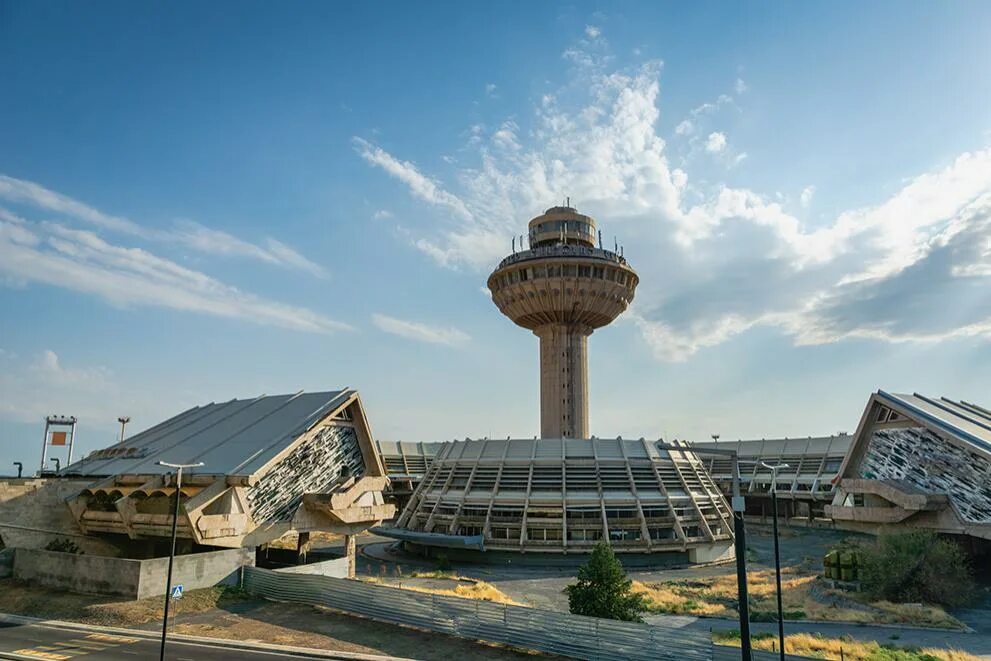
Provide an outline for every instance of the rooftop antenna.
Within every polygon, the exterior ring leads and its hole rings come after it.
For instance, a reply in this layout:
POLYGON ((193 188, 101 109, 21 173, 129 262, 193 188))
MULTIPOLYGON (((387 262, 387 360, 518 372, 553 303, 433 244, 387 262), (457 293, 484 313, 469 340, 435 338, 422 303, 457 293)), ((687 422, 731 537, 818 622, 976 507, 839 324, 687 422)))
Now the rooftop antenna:
POLYGON ((598 237, 599 249, 601 250, 603 246, 602 245, 602 235, 601 230, 598 230, 598 237))
POLYGON ((569 209, 570 207, 570 196, 566 197, 566 205, 569 209))
POLYGON ((617 237, 614 236, 614 252, 618 252, 619 250, 618 245, 618 241, 617 237))
POLYGON ((624 255, 623 251, 623 247, 621 245, 620 250, 620 257, 623 257, 624 255))
POLYGON ((516 237, 515 235, 512 239, 512 253, 515 254, 516 252, 516 237))

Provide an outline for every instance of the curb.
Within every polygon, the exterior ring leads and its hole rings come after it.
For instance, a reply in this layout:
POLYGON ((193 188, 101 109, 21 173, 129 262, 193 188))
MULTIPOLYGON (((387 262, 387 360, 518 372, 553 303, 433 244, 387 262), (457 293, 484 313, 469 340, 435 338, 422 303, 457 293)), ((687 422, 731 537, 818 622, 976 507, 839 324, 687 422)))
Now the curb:
MULTIPOLYGON (((333 659, 356 661, 414 661, 400 657, 357 653, 263 643, 249 643, 235 640, 203 637, 180 634, 171 634, 168 639, 175 642, 195 644, 224 648, 263 652, 276 652, 295 655, 302 658, 333 659)), ((95 625, 91 625, 68 621, 52 620, 0 613, 0 622, 14 624, 47 626, 56 628, 130 636, 150 640, 160 640, 160 635, 150 631, 95 625)), ((5 652, 0 651, 0 659, 5 652)))

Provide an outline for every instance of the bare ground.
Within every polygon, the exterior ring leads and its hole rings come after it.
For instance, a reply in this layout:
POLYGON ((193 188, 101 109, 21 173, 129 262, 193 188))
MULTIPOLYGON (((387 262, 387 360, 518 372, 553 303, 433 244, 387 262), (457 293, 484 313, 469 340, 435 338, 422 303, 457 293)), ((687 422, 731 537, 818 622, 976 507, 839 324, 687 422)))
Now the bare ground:
MULTIPOLYGON (((467 658, 486 660, 554 658, 527 651, 510 649, 439 634, 386 624, 317 607, 269 602, 251 597, 237 591, 220 588, 188 591, 180 602, 175 632, 186 634, 245 641, 292 645, 323 649, 442 661, 467 658)), ((162 615, 162 600, 157 598, 134 601, 119 601, 111 597, 79 594, 41 588, 10 579, 0 579, 0 612, 98 625, 128 627, 142 629, 158 629, 162 615)))

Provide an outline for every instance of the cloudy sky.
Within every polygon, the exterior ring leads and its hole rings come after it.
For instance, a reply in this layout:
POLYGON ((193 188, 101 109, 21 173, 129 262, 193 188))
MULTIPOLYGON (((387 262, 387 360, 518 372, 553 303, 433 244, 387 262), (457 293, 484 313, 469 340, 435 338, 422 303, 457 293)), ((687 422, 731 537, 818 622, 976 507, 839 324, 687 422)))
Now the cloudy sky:
POLYGON ((609 244, 615 236, 642 280, 627 314, 590 339, 591 429, 594 435, 673 438, 802 436, 853 430, 871 390, 914 391, 991 403, 991 6, 986 3, 717 3, 709 5, 574 3, 296 4, 289 10, 273 3, 6 3, 0 12, 0 473, 17 460, 36 465, 45 413, 76 414, 83 452, 111 442, 119 414, 131 415, 134 432, 195 404, 287 391, 359 388, 378 438, 424 441, 537 434, 537 339, 500 316, 484 289, 485 278, 531 217, 566 198, 597 219, 609 244))

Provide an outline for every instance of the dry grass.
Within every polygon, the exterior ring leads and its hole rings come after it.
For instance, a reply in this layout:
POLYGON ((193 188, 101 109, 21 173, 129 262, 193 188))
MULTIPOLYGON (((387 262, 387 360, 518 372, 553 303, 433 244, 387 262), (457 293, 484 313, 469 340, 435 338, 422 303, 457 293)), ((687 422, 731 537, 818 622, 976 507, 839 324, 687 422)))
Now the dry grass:
MULTIPOLYGON (((869 602, 859 594, 824 590, 825 595, 834 594, 838 596, 836 604, 822 603, 811 594, 818 576, 811 572, 798 567, 782 568, 782 601, 786 619, 803 619, 872 624, 907 624, 948 628, 962 628, 962 624, 939 606, 899 604, 881 601, 869 602), (848 603, 852 600, 860 601, 862 605, 848 603)), ((736 575, 729 574, 709 578, 651 583, 634 582, 634 590, 645 595, 652 612, 712 616, 733 618, 738 617, 736 575)), ((776 617, 776 591, 774 571, 769 569, 747 573, 752 619, 767 620, 776 617)))
POLYGON ((420 578, 444 579, 459 583, 453 589, 431 587, 413 584, 407 581, 398 584, 385 582, 375 577, 361 577, 360 580, 367 582, 387 585, 396 588, 425 593, 459 597, 467 599, 487 601, 501 604, 514 605, 521 605, 492 584, 482 581, 439 572, 416 572, 415 577, 420 578))
MULTIPOLYGON (((79 594, 46 589, 9 579, 0 580, 0 612, 110 626, 131 626, 162 619, 163 598, 157 597, 134 601, 121 601, 111 597, 79 594)), ((184 593, 179 609, 180 614, 203 612, 232 603, 243 601, 250 598, 237 591, 222 587, 214 587, 200 590, 191 590, 184 593)))
MULTIPOLYGON (((954 649, 922 648, 911 648, 892 645, 882 645, 874 641, 865 642, 848 639, 827 638, 817 635, 800 633, 786 636, 785 647, 786 653, 795 655, 841 661, 927 661, 927 657, 939 659, 943 661, 982 661, 980 657, 954 649)), ((752 636, 752 643, 755 649, 774 651, 777 646, 777 638, 772 633, 752 636)), ((713 637, 714 642, 721 645, 740 646, 740 636, 738 631, 730 632, 714 632, 713 637)))
MULTIPOLYGON (((298 546, 298 533, 292 532, 268 543, 268 546, 272 548, 296 550, 298 546)), ((310 532, 310 544, 311 548, 317 545, 340 541, 344 536, 340 534, 318 531, 310 532)))

